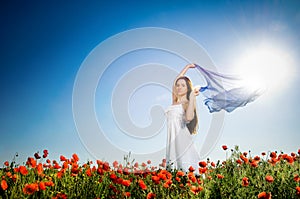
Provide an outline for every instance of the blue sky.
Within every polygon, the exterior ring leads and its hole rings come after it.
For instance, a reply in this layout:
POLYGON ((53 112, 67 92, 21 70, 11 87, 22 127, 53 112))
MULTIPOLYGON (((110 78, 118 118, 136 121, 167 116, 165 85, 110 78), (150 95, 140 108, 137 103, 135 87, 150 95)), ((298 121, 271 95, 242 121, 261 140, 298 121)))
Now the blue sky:
MULTIPOLYGON (((238 61, 248 50, 259 51, 258 47, 265 45, 272 49, 280 49, 278 56, 288 63, 287 76, 278 80, 281 86, 264 95, 255 102, 226 116, 221 136, 214 151, 209 156, 213 158, 225 158, 220 146, 225 144, 231 147, 238 144, 242 150, 257 152, 275 150, 289 152, 298 150, 300 137, 298 127, 300 110, 297 105, 300 94, 297 86, 300 82, 299 64, 300 40, 299 32, 300 22, 300 1, 171 1, 132 1, 128 4, 121 1, 88 1, 50 1, 46 2, 36 1, 3 1, 0 7, 1 42, 0 87, 1 96, 0 105, 0 130, 1 136, 0 161, 11 160, 17 151, 20 162, 37 151, 48 149, 52 158, 57 159, 61 153, 67 157, 76 152, 83 160, 94 159, 79 138, 73 118, 72 105, 72 92, 77 73, 84 60, 97 45, 109 38, 121 32, 137 28, 150 27, 166 28, 183 33, 198 42, 207 52, 220 72, 235 74, 238 61)), ((149 51, 129 55, 116 61, 128 66, 120 71, 113 66, 106 71, 108 80, 122 76, 116 72, 125 73, 135 65, 151 62, 161 62, 179 71, 186 62, 173 56, 155 51, 149 51)), ((139 100, 144 100, 148 107, 157 102, 141 91, 136 93, 136 102, 131 101, 129 107, 134 102, 140 108, 132 108, 132 119, 144 126, 149 121, 140 117, 148 114, 139 100)), ((200 99, 198 105, 203 117, 200 142, 205 135, 210 117, 200 99)), ((105 98, 95 104, 98 119, 101 120, 101 114, 109 116, 109 110, 102 110, 105 98)), ((150 93, 161 99, 160 104, 166 108, 169 98, 164 98, 165 90, 157 87, 157 93, 150 93)), ((106 128, 118 137, 117 128, 111 124, 106 128)), ((269 68, 268 72, 286 70, 282 68, 269 68)), ((275 76, 281 73, 275 73, 270 81, 278 83, 275 76)), ((160 138, 159 147, 163 146, 163 142, 160 138)), ((125 151, 130 150, 127 143, 125 151)), ((97 90, 96 97, 102 92, 97 90)), ((124 154, 119 154, 120 160, 124 154)), ((151 145, 147 146, 151 152, 151 145)), ((102 157, 107 160, 111 157, 102 157)), ((99 151, 102 147, 100 142, 99 151)), ((105 92, 109 93, 109 88, 105 92)))

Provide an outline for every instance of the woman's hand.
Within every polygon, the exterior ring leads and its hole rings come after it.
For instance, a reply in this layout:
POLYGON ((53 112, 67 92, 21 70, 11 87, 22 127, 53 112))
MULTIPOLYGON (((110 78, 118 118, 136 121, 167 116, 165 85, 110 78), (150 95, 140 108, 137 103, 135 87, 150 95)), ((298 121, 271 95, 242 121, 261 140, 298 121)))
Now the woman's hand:
POLYGON ((195 68, 196 66, 196 65, 192 63, 187 65, 186 64, 186 68, 195 68))
POLYGON ((185 73, 189 70, 187 69, 194 68, 197 66, 194 64, 187 64, 182 70, 179 74, 175 80, 175 82, 177 78, 185 75, 185 73))
POLYGON ((200 92, 198 88, 195 88, 191 91, 190 96, 190 100, 193 96, 194 97, 198 96, 200 92))

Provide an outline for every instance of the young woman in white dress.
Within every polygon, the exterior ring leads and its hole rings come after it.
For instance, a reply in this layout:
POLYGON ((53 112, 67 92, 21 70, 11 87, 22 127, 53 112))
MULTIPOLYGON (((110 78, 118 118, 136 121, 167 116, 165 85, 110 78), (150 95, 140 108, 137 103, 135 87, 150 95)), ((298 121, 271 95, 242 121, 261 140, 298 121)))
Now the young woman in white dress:
POLYGON ((197 170, 200 159, 199 154, 194 144, 194 136, 197 132, 198 123, 198 119, 196 111, 196 98, 199 94, 199 89, 193 89, 191 81, 188 77, 184 76, 188 69, 195 68, 195 64, 187 64, 177 77, 174 82, 172 94, 172 105, 166 110, 167 124, 167 142, 166 151, 167 169, 178 169, 187 171, 191 165, 197 172, 197 170))

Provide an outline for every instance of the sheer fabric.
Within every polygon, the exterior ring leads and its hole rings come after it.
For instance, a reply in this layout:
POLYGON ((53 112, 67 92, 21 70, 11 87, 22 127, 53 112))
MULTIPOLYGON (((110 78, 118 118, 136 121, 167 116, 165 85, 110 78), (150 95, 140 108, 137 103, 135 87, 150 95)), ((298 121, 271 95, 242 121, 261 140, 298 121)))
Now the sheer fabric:
POLYGON ((253 101, 262 94, 262 90, 258 89, 250 89, 241 85, 242 79, 235 77, 218 73, 206 69, 196 64, 196 69, 202 74, 205 79, 207 84, 205 87, 200 87, 200 91, 205 98, 204 103, 208 108, 210 113, 219 111, 224 110, 228 112, 231 112, 237 108, 242 107, 249 103, 253 101))

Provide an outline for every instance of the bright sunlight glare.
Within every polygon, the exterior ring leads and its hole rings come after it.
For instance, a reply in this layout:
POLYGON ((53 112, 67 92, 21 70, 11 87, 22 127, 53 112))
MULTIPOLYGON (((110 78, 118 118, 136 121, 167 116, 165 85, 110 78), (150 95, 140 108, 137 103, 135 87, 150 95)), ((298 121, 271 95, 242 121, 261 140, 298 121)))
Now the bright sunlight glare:
POLYGON ((244 86, 252 90, 261 90, 265 91, 269 93, 279 91, 289 84, 292 72, 292 61, 291 57, 287 52, 280 49, 280 48, 273 46, 262 45, 254 48, 250 49, 239 57, 236 68, 237 68, 237 72, 241 77, 243 81, 244 86))

